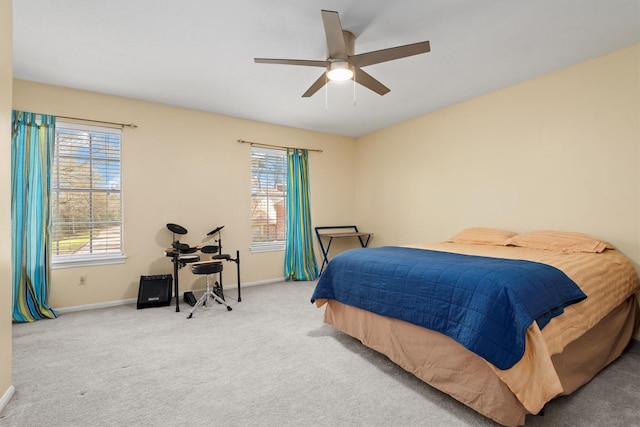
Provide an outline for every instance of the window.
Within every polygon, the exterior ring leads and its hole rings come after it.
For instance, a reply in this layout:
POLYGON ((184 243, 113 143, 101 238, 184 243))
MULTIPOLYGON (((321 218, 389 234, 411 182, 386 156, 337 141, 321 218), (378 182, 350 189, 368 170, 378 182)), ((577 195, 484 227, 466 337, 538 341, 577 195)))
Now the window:
POLYGON ((252 233, 251 252, 279 250, 285 250, 287 179, 287 154, 285 150, 252 147, 252 233))
POLYGON ((67 267, 90 264, 99 264, 123 262, 122 233, 121 156, 121 130, 108 128, 66 123, 57 121, 55 133, 55 146, 51 173, 52 201, 51 211, 52 223, 51 237, 52 245, 52 267, 67 267))

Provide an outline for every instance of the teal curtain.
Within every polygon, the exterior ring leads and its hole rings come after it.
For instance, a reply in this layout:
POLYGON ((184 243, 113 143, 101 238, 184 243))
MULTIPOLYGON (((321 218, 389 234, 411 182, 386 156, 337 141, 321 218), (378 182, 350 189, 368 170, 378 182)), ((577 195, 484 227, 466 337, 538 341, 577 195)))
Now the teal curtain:
POLYGON ((58 314, 46 304, 50 279, 50 267, 49 238, 50 226, 49 205, 51 159, 55 136, 55 117, 27 112, 12 111, 11 173, 12 177, 11 209, 12 229, 11 244, 12 248, 13 294, 13 322, 29 322, 45 318, 55 318, 58 314))
POLYGON ((312 234, 309 195, 308 154, 307 150, 293 149, 287 149, 288 162, 287 179, 287 228, 285 258, 285 280, 307 281, 316 279, 318 275, 318 268, 314 251, 312 234))

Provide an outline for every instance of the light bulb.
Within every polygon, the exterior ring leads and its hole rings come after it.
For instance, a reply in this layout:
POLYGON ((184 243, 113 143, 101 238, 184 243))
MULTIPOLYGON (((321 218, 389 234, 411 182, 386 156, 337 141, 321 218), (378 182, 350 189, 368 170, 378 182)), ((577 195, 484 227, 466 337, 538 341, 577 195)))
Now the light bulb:
POLYGON ((348 80, 352 78, 354 73, 347 61, 335 61, 330 64, 327 72, 327 76, 329 80, 336 81, 344 81, 348 80))

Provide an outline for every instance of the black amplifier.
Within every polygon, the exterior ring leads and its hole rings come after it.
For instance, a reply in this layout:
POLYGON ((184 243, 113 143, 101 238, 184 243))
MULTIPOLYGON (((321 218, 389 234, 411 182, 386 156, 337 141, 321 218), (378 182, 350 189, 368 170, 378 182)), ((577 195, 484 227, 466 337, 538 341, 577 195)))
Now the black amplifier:
POLYGON ((140 276, 139 290, 137 304, 137 309, 164 306, 168 306, 171 304, 172 294, 172 283, 173 279, 171 274, 167 274, 163 275, 154 275, 140 276))

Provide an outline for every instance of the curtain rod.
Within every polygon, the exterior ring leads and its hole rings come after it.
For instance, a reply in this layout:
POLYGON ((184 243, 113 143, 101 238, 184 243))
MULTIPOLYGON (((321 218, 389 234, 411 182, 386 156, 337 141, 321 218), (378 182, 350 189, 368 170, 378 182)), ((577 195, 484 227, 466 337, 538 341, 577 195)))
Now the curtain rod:
MULTIPOLYGON (((251 146, 255 146, 269 148, 294 149, 303 149, 303 148, 289 147, 276 145, 266 144, 248 141, 240 139, 238 139, 237 142, 245 144, 250 144, 251 146)), ((322 153, 323 151, 324 150, 318 149, 307 149, 305 148, 308 151, 310 151, 322 153)))
POLYGON ((109 124, 114 125, 118 125, 124 128, 124 127, 128 127, 134 129, 138 127, 136 124, 132 123, 127 124, 114 122, 96 120, 73 117, 61 116, 56 116, 56 118, 67 119, 76 120, 87 121, 95 123, 109 124))

